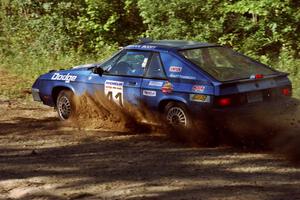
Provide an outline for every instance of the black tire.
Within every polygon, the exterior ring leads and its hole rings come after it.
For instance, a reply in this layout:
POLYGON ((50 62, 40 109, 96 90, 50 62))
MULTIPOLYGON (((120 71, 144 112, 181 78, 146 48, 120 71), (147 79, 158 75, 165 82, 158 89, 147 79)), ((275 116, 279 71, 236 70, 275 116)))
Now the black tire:
MULTIPOLYGON (((167 121, 171 126, 171 134, 182 141, 188 142, 188 143, 196 145, 205 146, 216 146, 217 142, 217 139, 215 131, 210 127, 209 123, 205 120, 203 116, 200 115, 193 118, 193 115, 189 113, 189 111, 185 105, 185 104, 177 102, 169 102, 165 107, 164 112, 164 116, 167 121), (178 124, 170 122, 168 115, 171 112, 175 110, 180 111, 185 117, 185 123, 178 124)), ((174 119, 175 121, 176 123, 176 119, 174 119)))
POLYGON ((56 102, 56 108, 59 118, 64 121, 70 119, 74 114, 76 109, 74 101, 74 95, 72 91, 68 90, 63 90, 59 92, 56 102))
POLYGON ((192 119, 188 111, 188 110, 184 104, 179 102, 169 102, 165 107, 164 111, 164 115, 166 120, 170 125, 174 127, 187 128, 192 128, 193 124, 192 119))

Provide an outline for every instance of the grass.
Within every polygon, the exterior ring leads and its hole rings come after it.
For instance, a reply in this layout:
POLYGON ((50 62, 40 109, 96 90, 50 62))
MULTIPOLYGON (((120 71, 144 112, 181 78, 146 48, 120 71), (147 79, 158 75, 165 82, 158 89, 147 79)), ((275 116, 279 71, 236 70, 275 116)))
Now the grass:
POLYGON ((98 56, 94 55, 80 55, 75 53, 71 53, 67 55, 63 54, 57 55, 48 55, 40 56, 20 53, 20 54, 12 56, 0 56, 1 63, 0 64, 0 75, 1 79, 0 86, 0 97, 5 98, 25 98, 32 85, 37 78, 42 74, 46 73, 50 70, 55 69, 66 69, 70 68, 74 66, 90 63, 100 62, 113 52, 109 51, 98 56))
POLYGON ((13 97, 22 98, 26 97, 26 95, 25 91, 22 92, 24 89, 29 83, 29 81, 23 79, 6 71, 0 71, 0 78, 1 76, 0 85, 0 95, 1 99, 9 99, 13 97))

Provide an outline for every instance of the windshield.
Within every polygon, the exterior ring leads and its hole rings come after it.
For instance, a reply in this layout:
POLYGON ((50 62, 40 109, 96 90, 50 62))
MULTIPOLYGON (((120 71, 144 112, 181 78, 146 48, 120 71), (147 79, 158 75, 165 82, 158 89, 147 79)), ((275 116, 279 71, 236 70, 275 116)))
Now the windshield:
POLYGON ((254 75, 258 74, 267 75, 275 74, 276 72, 262 64, 251 59, 243 55, 239 54, 228 48, 222 47, 208 47, 206 48, 190 49, 179 51, 183 56, 194 63, 200 68, 204 70, 212 76, 218 80, 223 81, 228 81, 238 79, 242 79, 249 78, 254 75))

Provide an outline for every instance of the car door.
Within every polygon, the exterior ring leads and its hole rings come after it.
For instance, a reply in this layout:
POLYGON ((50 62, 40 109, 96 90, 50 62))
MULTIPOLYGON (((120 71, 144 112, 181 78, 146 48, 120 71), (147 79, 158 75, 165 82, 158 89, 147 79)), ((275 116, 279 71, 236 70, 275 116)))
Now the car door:
POLYGON ((96 84, 101 88, 106 96, 111 100, 122 106, 127 102, 131 104, 138 105, 141 95, 141 88, 142 78, 145 72, 146 67, 151 54, 151 52, 143 51, 129 50, 125 50, 101 66, 106 72, 100 77, 95 80, 96 84))
POLYGON ((162 89, 162 88, 167 82, 167 80, 162 62, 159 53, 155 52, 152 56, 143 79, 141 89, 142 96, 141 98, 142 100, 148 107, 153 108, 157 107, 158 104, 161 97, 164 96, 162 89))

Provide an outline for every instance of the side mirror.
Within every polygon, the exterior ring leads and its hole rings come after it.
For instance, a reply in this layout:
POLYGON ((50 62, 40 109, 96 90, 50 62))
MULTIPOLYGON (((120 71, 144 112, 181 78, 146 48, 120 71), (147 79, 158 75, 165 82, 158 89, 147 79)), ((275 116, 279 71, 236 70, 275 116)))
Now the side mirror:
POLYGON ((100 67, 96 67, 92 69, 92 72, 101 76, 102 76, 102 75, 104 72, 104 70, 100 67))

